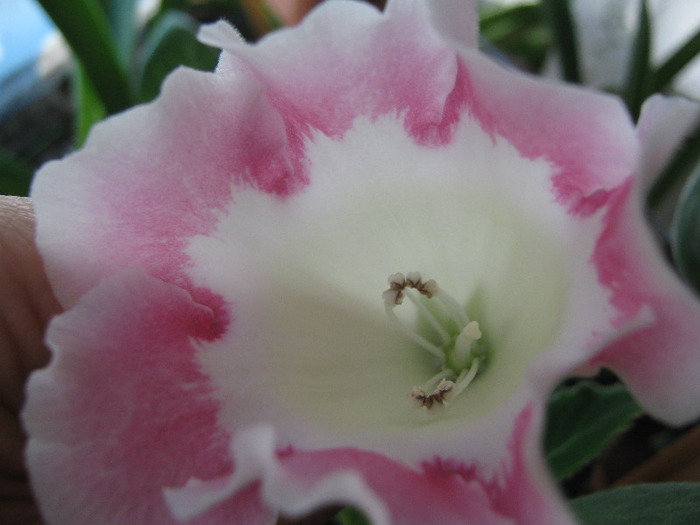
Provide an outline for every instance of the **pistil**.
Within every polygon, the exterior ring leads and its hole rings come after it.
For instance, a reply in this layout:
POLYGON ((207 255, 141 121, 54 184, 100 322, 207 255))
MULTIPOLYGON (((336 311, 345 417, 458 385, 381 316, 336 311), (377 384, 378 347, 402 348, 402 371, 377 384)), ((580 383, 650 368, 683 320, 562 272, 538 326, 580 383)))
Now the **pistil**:
POLYGON ((472 358, 472 344, 476 341, 481 338, 482 335, 480 331, 478 322, 474 321, 469 321, 460 333, 455 341, 454 350, 454 360, 458 367, 468 367, 472 358))

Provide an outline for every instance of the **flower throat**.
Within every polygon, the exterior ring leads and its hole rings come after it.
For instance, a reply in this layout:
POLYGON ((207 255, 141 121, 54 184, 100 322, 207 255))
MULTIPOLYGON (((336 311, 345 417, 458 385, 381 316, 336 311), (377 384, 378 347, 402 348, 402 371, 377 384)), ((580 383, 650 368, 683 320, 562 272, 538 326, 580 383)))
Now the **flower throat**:
POLYGON ((407 337, 437 359, 439 371, 422 386, 414 386, 411 395, 418 405, 428 409, 446 404, 464 391, 474 379, 482 368, 486 357, 479 347, 479 341, 482 336, 478 322, 471 320, 455 299, 439 287, 434 279, 423 281, 420 272, 411 272, 406 275, 398 272, 389 276, 388 281, 390 286, 382 295, 388 317, 407 337), (436 344, 427 339, 417 331, 409 327, 398 318, 394 310, 407 297, 413 303, 422 319, 431 326, 440 342, 436 344), (420 295, 428 299, 435 299, 457 327, 456 332, 451 323, 443 323, 421 300, 420 295))

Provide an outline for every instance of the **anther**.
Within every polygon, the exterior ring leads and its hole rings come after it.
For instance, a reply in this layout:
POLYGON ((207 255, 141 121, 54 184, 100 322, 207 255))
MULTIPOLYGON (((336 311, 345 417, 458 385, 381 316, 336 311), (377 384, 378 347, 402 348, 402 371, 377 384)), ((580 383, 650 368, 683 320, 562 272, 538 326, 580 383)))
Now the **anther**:
POLYGON ((428 298, 431 298, 437 294, 439 290, 438 286, 435 280, 431 279, 422 284, 422 287, 419 291, 428 298))
POLYGON ((433 297, 437 293, 438 289, 436 281, 431 279, 425 282, 422 281, 422 275, 418 272, 409 272, 405 278, 405 286, 415 289, 421 294, 425 296, 429 299, 433 297))
POLYGON ((406 285, 406 280, 405 275, 399 272, 389 276, 388 281, 390 288, 383 293, 383 297, 386 303, 391 303, 395 305, 398 305, 402 303, 404 296, 403 291, 406 285))
POLYGON ((437 285, 433 279, 423 284, 420 272, 411 272, 406 276, 401 273, 396 273, 389 276, 388 281, 390 287, 382 293, 387 314, 392 321, 397 326, 410 338, 443 362, 445 357, 442 348, 433 344, 401 323, 392 309, 396 306, 402 304, 404 297, 408 297, 423 317, 427 320, 440 336, 443 346, 450 341, 450 337, 446 330, 429 310, 405 288, 412 288, 429 298, 433 296, 433 290, 437 289, 437 285))
POLYGON ((436 405, 445 405, 447 395, 454 389, 454 382, 444 379, 443 379, 432 394, 427 395, 423 388, 418 387, 414 387, 412 393, 412 397, 417 401, 420 406, 429 409, 436 405))
POLYGON ((384 300, 386 305, 390 306, 394 306, 402 304, 404 297, 404 293, 400 290, 395 290, 391 288, 383 292, 382 296, 384 300))
POLYGON ((422 279, 421 273, 417 272, 409 272, 406 276, 406 282, 410 287, 415 288, 418 286, 422 279))

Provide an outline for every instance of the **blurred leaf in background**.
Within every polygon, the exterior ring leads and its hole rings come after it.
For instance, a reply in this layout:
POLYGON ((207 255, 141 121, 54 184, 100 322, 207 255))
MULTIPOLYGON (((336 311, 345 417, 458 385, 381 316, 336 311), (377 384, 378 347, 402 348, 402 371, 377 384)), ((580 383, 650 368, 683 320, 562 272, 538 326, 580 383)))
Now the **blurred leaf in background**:
MULTIPOLYGON (((42 86, 46 93, 39 91, 24 101, 26 108, 14 99, 3 105, 0 97, 0 193, 26 195, 33 172, 45 161, 60 156, 83 143, 92 126, 109 115, 155 98, 165 77, 174 69, 182 65, 206 71, 214 70, 219 52, 199 42, 195 37, 200 25, 223 18, 233 23, 246 40, 253 41, 280 25, 277 15, 265 2, 251 0, 71 0, 69 10, 65 0, 0 0, 0 37, 0 50, 12 51, 6 42, 19 42, 18 35, 31 36, 23 23, 41 26, 42 30, 55 35, 55 48, 63 53, 59 72, 49 85, 45 77, 31 76, 32 85, 42 86), (62 33, 56 32, 39 3, 62 33), (69 63, 69 45, 74 59, 71 73, 69 63), (3 113, 2 107, 11 108, 12 114, 3 113), (61 96, 56 110, 56 89, 61 96), (47 103, 55 109, 47 111, 47 103), (25 18, 25 11, 33 16, 25 18)), ((46 50, 21 44, 20 48, 30 53, 26 69, 32 73, 45 58, 46 50)), ((9 62, 0 55, 0 75, 9 62)), ((28 90, 23 84, 13 91, 24 95, 28 90)), ((7 87, 0 83, 0 93, 8 93, 7 87)))
POLYGON ((635 418, 641 415, 642 411, 624 386, 619 383, 608 385, 602 385, 590 380, 583 380, 569 387, 562 387, 553 394, 548 405, 548 423, 545 433, 545 455, 555 479, 562 480, 570 477, 601 454, 615 435, 629 427, 635 418))
POLYGON ((23 196, 28 194, 33 174, 33 170, 31 166, 18 159, 10 153, 5 151, 0 151, 0 194, 6 195, 23 196))
POLYGON ((574 499, 572 503, 573 510, 583 525, 627 525, 650 524, 679 525, 694 525, 700 522, 700 483, 663 483, 661 484, 645 484, 620 488, 574 499))
POLYGON ((137 62, 140 101, 150 101, 159 94, 161 84, 167 75, 174 69, 181 65, 203 70, 213 70, 217 63, 219 51, 213 48, 201 44, 196 38, 196 34, 199 24, 193 17, 179 10, 168 10, 155 20, 143 43, 137 62))
POLYGON ((550 50, 552 41, 552 31, 545 18, 545 12, 539 2, 525 2, 512 5, 495 2, 486 2, 482 10, 480 25, 482 42, 493 51, 497 49, 511 62, 523 69, 534 72, 541 71, 550 50))
POLYGON ((26 195, 34 169, 48 158, 62 154, 64 150, 64 137, 71 129, 67 121, 72 116, 65 78, 69 61, 69 54, 59 33, 37 3, 29 0, 0 0, 0 194, 26 195), (37 110, 31 103, 39 98, 44 102, 42 110, 37 110))

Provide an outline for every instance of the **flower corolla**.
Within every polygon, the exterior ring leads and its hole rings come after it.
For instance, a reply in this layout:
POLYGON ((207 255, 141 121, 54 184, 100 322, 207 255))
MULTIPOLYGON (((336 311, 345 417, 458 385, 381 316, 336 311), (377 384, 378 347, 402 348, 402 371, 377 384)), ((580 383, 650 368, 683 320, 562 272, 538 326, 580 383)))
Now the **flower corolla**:
POLYGON ((46 337, 55 354, 49 368, 32 376, 24 419, 29 432, 28 463, 41 510, 50 524, 199 523, 271 523, 280 515, 296 517, 329 505, 353 505, 377 524, 566 524, 574 521, 546 470, 540 446, 546 396, 564 375, 608 365, 617 372, 648 412, 676 424, 700 413, 700 308, 660 257, 643 221, 641 192, 647 172, 641 145, 664 120, 669 101, 656 99, 639 134, 621 103, 612 97, 534 79, 496 64, 478 52, 475 2, 393 0, 383 14, 359 2, 329 2, 312 13, 299 27, 280 31, 249 46, 224 22, 203 29, 201 39, 224 50, 214 74, 181 69, 168 78, 158 99, 95 126, 84 149, 41 170, 33 187, 40 247, 52 285, 66 312, 53 321, 46 337))

